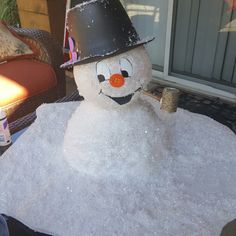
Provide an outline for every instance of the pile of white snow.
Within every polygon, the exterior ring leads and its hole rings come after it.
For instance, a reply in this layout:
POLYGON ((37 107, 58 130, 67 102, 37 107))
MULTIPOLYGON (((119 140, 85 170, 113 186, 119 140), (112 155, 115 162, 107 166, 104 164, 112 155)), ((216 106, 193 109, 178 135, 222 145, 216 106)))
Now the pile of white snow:
POLYGON ((226 127, 205 116, 191 113, 180 109, 174 114, 166 114, 160 111, 157 103, 155 111, 144 103, 130 105, 125 109, 111 111, 99 109, 88 102, 74 103, 43 105, 37 111, 37 120, 0 159, 0 206, 1 212, 19 219, 30 227, 54 235, 72 236, 83 235, 101 235, 105 236, 118 235, 157 235, 166 236, 177 235, 206 236, 219 235, 224 225, 236 217, 236 135, 226 127))

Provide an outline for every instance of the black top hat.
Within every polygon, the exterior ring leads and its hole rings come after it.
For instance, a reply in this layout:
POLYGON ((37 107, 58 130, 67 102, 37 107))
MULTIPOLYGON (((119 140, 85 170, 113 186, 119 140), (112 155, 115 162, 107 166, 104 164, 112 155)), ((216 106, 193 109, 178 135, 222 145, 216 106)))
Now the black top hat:
POLYGON ((95 61, 101 58, 124 52, 138 46, 152 41, 155 38, 141 40, 132 24, 130 19, 119 0, 86 0, 88 1, 83 1, 67 12, 67 27, 69 34, 69 39, 71 60, 60 66, 63 68, 75 65, 87 63, 95 61))

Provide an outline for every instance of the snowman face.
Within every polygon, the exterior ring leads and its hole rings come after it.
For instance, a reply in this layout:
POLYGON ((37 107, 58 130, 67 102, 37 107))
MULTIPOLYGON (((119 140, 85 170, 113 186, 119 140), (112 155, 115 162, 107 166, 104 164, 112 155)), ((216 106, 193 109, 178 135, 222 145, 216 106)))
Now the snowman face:
POLYGON ((84 65, 78 65, 74 67, 74 74, 75 80, 81 95, 84 96, 85 100, 102 105, 109 106, 122 106, 134 101, 138 98, 140 92, 147 84, 150 80, 152 75, 151 64, 145 49, 143 46, 139 46, 139 47, 118 55, 96 62, 89 63, 84 65))

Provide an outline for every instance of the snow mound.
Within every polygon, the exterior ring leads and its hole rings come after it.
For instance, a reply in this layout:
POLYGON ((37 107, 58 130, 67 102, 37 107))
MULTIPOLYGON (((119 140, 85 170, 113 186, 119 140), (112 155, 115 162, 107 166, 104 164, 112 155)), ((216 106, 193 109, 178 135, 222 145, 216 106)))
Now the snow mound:
POLYGON ((165 128, 152 107, 147 103, 141 101, 130 105, 116 109, 111 108, 109 109, 99 107, 91 103, 87 102, 82 103, 73 115, 68 124, 64 140, 64 152, 65 158, 72 167, 78 171, 98 177, 104 178, 111 176, 121 179, 122 178, 132 177, 137 178, 139 173, 143 173, 140 177, 149 176, 155 173, 164 154, 166 153, 162 153, 165 149, 163 141, 161 138, 165 132, 165 128))
POLYGON ((17 218, 29 226, 42 232, 68 236, 87 235, 157 235, 167 236, 176 235, 206 236, 219 235, 221 230, 226 223, 236 218, 236 135, 226 127, 207 117, 191 113, 180 109, 174 114, 166 114, 159 110, 159 104, 152 101, 150 106, 145 100, 117 111, 100 109, 87 102, 44 105, 37 110, 37 120, 0 159, 0 211, 17 218))

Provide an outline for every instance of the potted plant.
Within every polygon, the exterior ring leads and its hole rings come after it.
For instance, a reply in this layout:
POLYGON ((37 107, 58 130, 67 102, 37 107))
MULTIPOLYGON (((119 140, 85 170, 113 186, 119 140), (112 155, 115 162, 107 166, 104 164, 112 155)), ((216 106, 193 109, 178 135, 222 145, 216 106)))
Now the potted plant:
POLYGON ((0 20, 2 20, 4 21, 8 24, 14 26, 19 26, 19 19, 17 7, 16 2, 16 0, 1 0, 0 3, 0 20))

